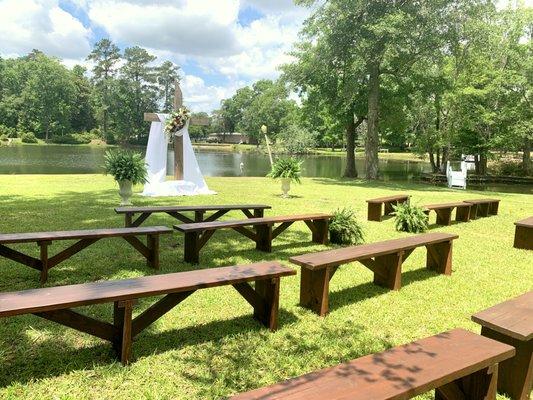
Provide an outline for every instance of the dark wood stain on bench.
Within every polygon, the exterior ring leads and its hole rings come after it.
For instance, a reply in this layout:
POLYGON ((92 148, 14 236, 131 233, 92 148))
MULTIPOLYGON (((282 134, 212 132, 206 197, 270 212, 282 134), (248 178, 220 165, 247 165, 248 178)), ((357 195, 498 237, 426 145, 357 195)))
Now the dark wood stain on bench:
POLYGON ((467 222, 470 220, 470 216, 471 204, 463 202, 452 202, 448 203, 432 204, 422 206, 426 211, 426 215, 432 210, 436 212, 437 216, 436 223, 439 225, 451 225, 451 215, 454 208, 456 208, 456 221, 467 222))
POLYGON ((40 271, 40 282, 45 283, 48 278, 48 271, 62 262, 101 239, 116 237, 121 237, 145 257, 149 266, 155 269, 159 269, 159 234, 172 234, 172 229, 160 226, 153 227, 123 228, 96 229, 65 231, 41 232, 0 234, 0 255, 12 260, 40 271), (40 249, 40 258, 35 258, 5 245, 11 244, 29 243, 36 242, 40 249), (48 253, 48 246, 54 241, 59 240, 78 240, 78 241, 55 255, 50 257, 48 253), (147 235, 147 244, 142 243, 136 236, 147 235))
POLYGON ((500 199, 495 199, 486 198, 484 199, 473 199, 465 200, 464 202, 472 204, 470 219, 476 219, 480 217, 487 217, 490 215, 497 215, 498 213, 500 199))
POLYGON ((291 262, 302 267, 301 273, 300 304, 322 316, 329 312, 329 282, 337 270, 338 266, 356 261, 360 262, 374 273, 374 283, 392 290, 399 290, 401 286, 401 265, 417 247, 425 246, 427 250, 426 268, 430 269, 445 275, 451 275, 452 255, 452 241, 458 238, 458 235, 445 233, 435 232, 397 239, 301 255, 289 258, 291 262))
POLYGON ((393 206, 400 203, 404 203, 408 201, 410 196, 405 194, 394 195, 366 200, 368 204, 368 210, 367 219, 370 221, 381 221, 383 215, 390 215, 394 211, 393 206), (384 210, 382 215, 382 205, 384 205, 384 210))
POLYGON ((230 211, 241 211, 247 218, 254 218, 263 217, 265 209, 270 209, 272 206, 260 204, 243 204, 239 205, 215 205, 193 206, 153 206, 131 207, 121 207, 115 208, 115 212, 119 214, 125 214, 125 227, 138 226, 144 222, 152 213, 165 213, 184 223, 188 223, 206 221, 212 221, 216 220, 230 211), (194 220, 183 214, 185 212, 194 212, 194 220), (215 211, 206 218, 204 213, 215 211), (135 213, 136 214, 141 214, 134 220, 135 213))
POLYGON ((512 347, 461 329, 456 329, 382 352, 365 356, 333 367, 320 370, 267 387, 234 396, 232 400, 326 400, 399 400, 408 399, 436 388, 436 400, 495 400, 498 363, 512 356, 515 352, 512 347))
POLYGON ((514 247, 522 249, 533 250, 533 216, 521 220, 516 222, 515 223, 515 228, 514 247))
POLYGON ((328 230, 329 220, 333 215, 318 213, 316 214, 311 214, 265 217, 263 218, 253 218, 242 220, 233 220, 195 223, 176 225, 173 228, 185 234, 184 258, 186 262, 195 263, 199 263, 199 252, 211 237, 216 230, 223 229, 232 229, 255 242, 258 250, 267 252, 271 252, 272 248, 272 241, 295 222, 304 221, 312 233, 312 242, 323 244, 328 244, 328 230), (248 225, 255 229, 247 229, 248 225), (274 224, 279 224, 275 229, 274 224))
POLYGON ((522 295, 472 315, 472 320, 482 326, 481 331, 482 335, 512 346, 516 349, 516 354, 513 358, 503 361, 500 365, 498 381, 498 389, 502 392, 506 393, 516 400, 529 400, 533 382, 533 290, 522 295))
POLYGON ((38 316, 112 342, 123 364, 127 364, 130 360, 132 339, 148 326, 199 289, 228 285, 232 285, 254 308, 254 317, 271 330, 277 329, 279 298, 279 285, 281 277, 297 274, 296 272, 276 262, 262 262, 253 264, 201 270, 121 280, 27 290, 18 292, 0 293, 0 317, 7 317, 24 314, 34 314, 38 316), (97 320, 79 313, 70 309, 76 307, 114 302, 114 322, 110 323, 97 320), (166 295, 136 317, 132 319, 132 308, 138 298, 166 295), (255 281, 255 287, 249 286, 251 281, 255 281))

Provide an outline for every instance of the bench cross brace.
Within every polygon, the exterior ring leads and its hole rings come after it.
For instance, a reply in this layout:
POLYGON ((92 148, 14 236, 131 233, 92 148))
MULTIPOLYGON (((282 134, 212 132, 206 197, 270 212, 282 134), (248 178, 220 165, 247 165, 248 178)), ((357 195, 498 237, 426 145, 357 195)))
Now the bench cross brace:
POLYGON ((280 277, 255 281, 255 289, 249 283, 245 282, 233 284, 233 286, 241 295, 254 309, 254 318, 272 331, 277 330, 278 318, 279 293, 280 277))

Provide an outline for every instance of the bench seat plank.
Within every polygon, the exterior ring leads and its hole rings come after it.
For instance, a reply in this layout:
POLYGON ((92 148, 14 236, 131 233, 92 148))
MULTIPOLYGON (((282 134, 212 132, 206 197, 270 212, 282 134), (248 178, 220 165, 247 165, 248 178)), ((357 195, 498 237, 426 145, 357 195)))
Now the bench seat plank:
POLYGON ((480 325, 489 327, 494 330, 511 337, 524 341, 528 341, 533 339, 533 290, 522 295, 489 308, 473 315, 472 320, 480 325))
POLYGON ((432 210, 449 208, 460 207, 468 207, 469 205, 470 204, 461 201, 460 202, 456 202, 442 203, 423 205, 423 208, 432 210))
POLYGON ((21 292, 12 292, 0 293, 0 317, 54 310, 108 302, 135 299, 163 294, 194 290, 204 288, 243 282, 259 274, 263 280, 272 277, 294 275, 295 271, 276 262, 260 262, 260 263, 245 265, 150 276, 121 280, 106 281, 64 286, 26 290, 21 292))
POLYGON ((378 353, 365 356, 339 365, 314 372, 267 387, 234 396, 232 400, 320 400, 325 399, 332 400, 339 399, 348 400, 389 400, 408 399, 451 383, 479 371, 491 367, 515 353, 512 347, 461 329, 457 329, 378 353))
POLYGON ((200 211, 210 211, 227 210, 229 211, 247 209, 271 209, 271 206, 262 204, 240 204, 238 205, 213 205, 191 206, 143 206, 135 207, 131 206, 114 208, 116 213, 127 213, 158 212, 162 212, 173 211, 177 212, 200 211))
POLYGON ((410 196, 406 194, 397 194, 399 195, 394 195, 377 198, 371 199, 366 200, 367 203, 383 203, 392 201, 396 201, 407 200, 410 196))
POLYGON ((292 222, 310 220, 329 219, 333 216, 330 214, 316 213, 314 214, 291 215, 283 216, 277 216, 258 218, 251 218, 242 220, 230 220, 207 222, 203 222, 186 224, 174 225, 175 229, 182 232, 191 232, 198 231, 215 230, 223 228, 227 228, 262 225, 268 225, 290 221, 292 222))
POLYGON ((533 250, 533 216, 520 220, 514 223, 515 225, 514 247, 520 249, 533 250))
POLYGON ((413 249, 422 245, 429 245, 447 240, 453 240, 458 238, 458 234, 453 234, 437 232, 396 239, 336 249, 290 257, 290 262, 307 268, 313 270, 350 263, 361 259, 396 253, 402 251, 413 249))
POLYGON ((57 231, 47 232, 32 232, 20 233, 0 234, 0 244, 8 244, 47 241, 68 240, 100 238, 115 237, 135 236, 147 234, 159 234, 172 233, 172 229, 164 226, 155 226, 151 227, 121 228, 92 229, 86 230, 57 231))
POLYGON ((533 228, 533 216, 526 218, 515 222, 514 224, 517 226, 525 227, 529 228, 533 228))

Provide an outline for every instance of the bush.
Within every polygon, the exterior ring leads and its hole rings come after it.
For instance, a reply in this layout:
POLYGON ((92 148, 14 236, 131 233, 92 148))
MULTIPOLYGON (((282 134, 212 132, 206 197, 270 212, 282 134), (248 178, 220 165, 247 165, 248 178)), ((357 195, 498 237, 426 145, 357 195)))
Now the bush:
POLYGON ((38 143, 38 141, 34 134, 30 132, 25 132, 27 133, 21 133, 20 136, 22 142, 25 143, 38 143))
POLYGON ((393 215, 395 215, 395 226, 397 231, 401 231, 413 233, 418 233, 425 232, 428 228, 428 215, 424 213, 424 209, 421 207, 412 205, 408 202, 404 203, 401 203, 396 206, 393 205, 394 210, 393 215))
POLYGON ((5 134, 0 134, 0 141, 4 142, 8 142, 9 139, 7 135, 5 134))
POLYGON ((77 134, 71 134, 59 136, 53 136, 50 141, 51 142, 57 144, 70 144, 74 145, 85 144, 89 144, 92 140, 92 136, 88 133, 81 133, 77 134))
POLYGON ((525 175, 523 165, 521 162, 513 161, 499 161, 495 166, 495 171, 497 175, 510 176, 516 176, 520 177, 525 175))
POLYGON ((329 226, 330 240, 332 243, 339 244, 358 244, 364 242, 364 236, 362 227, 356 219, 354 210, 350 208, 343 208, 335 211, 329 226))
POLYGON ((123 181, 128 180, 135 184, 146 182, 147 172, 144 156, 140 153, 120 149, 118 150, 111 150, 106 152, 105 157, 105 162, 104 166, 106 174, 112 175, 116 181, 123 181))
POLYGON ((303 154, 308 153, 310 149, 311 149, 317 146, 316 133, 310 132, 296 125, 291 125, 276 137, 287 153, 292 154, 303 154))
POLYGON ((0 124, 0 136, 4 136, 4 135, 8 138, 15 138, 17 137, 17 133, 15 128, 10 127, 0 124))
POLYGON ((289 178, 292 182, 300 183, 301 167, 301 162, 293 158, 280 158, 275 161, 270 173, 266 176, 276 179, 289 178))

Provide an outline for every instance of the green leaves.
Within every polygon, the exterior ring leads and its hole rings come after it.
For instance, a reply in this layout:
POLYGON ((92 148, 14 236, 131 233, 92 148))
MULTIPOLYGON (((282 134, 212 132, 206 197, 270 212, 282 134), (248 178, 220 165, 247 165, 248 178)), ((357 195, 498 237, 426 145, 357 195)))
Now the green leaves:
POLYGON ((116 181, 130 180, 133 184, 146 183, 147 170, 143 155, 140 153, 120 149, 118 150, 111 150, 106 152, 105 157, 105 164, 104 162, 105 173, 113 176, 116 181))
POLYGON ((393 205, 395 218, 395 224, 396 230, 413 233, 418 233, 425 232, 428 228, 428 216, 422 207, 412 205, 408 202, 399 204, 396 206, 393 205))
POLYGON ((335 211, 329 225, 330 241, 333 243, 343 245, 349 245, 364 243, 364 236, 362 227, 355 217, 355 210, 348 208, 342 208, 335 211))
POLYGON ((266 176, 276 179, 289 178, 292 182, 300 183, 301 167, 302 162, 299 161, 294 158, 280 158, 275 161, 270 173, 266 176))

